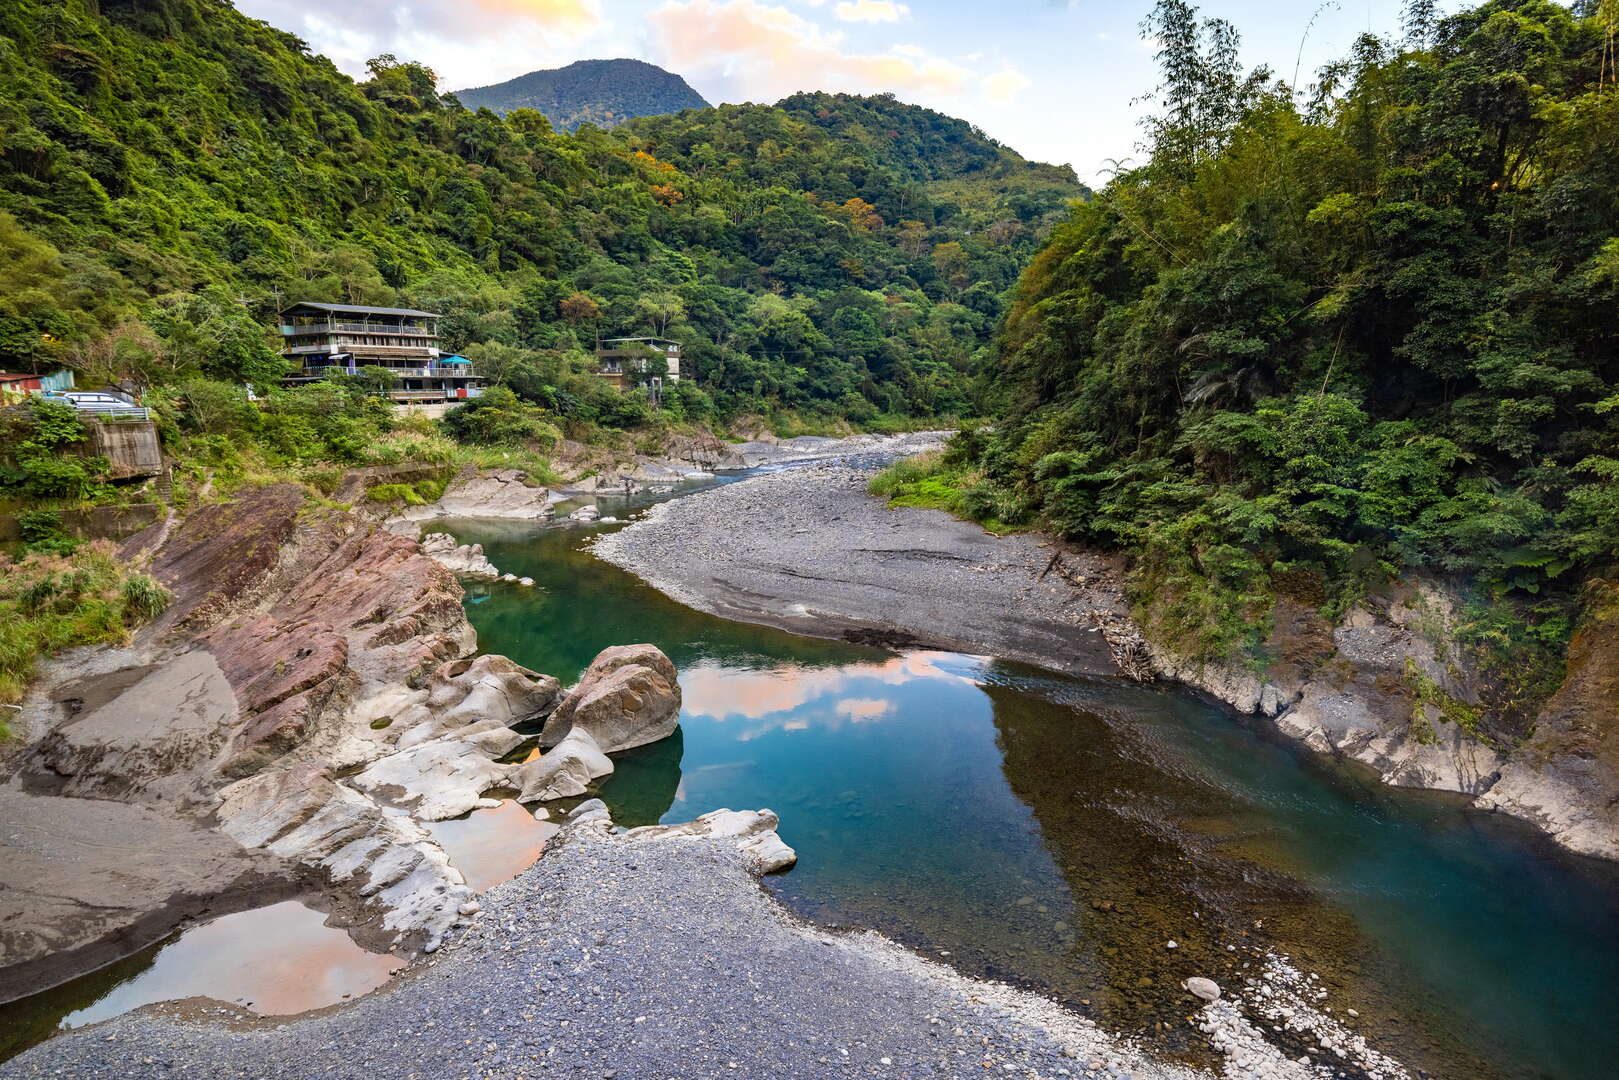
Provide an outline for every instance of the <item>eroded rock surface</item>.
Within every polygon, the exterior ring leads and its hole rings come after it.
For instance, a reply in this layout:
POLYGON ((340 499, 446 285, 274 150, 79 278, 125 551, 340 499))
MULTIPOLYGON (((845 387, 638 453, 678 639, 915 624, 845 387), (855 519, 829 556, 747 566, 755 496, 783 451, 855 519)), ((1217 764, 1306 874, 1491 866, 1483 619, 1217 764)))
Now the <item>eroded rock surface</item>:
POLYGON ((465 576, 491 578, 500 578, 500 572, 487 558, 480 544, 458 544, 454 537, 445 533, 428 533, 421 538, 421 548, 423 553, 451 571, 465 576))
POLYGON ((210 895, 223 895, 244 880, 325 881, 347 892, 342 917, 373 945, 435 945, 471 893, 421 823, 485 806, 484 792, 511 782, 514 767, 497 760, 523 740, 509 725, 543 718, 559 700, 558 682, 496 656, 462 660, 476 645, 454 574, 408 540, 351 514, 311 507, 297 488, 273 487, 250 492, 235 502, 201 507, 177 528, 129 543, 175 595, 171 607, 125 650, 89 650, 50 666, 15 725, 21 737, 5 758, 1 796, 22 800, 11 863, 47 885, 8 924, 0 975, 56 951, 60 978, 79 973, 70 956, 117 958, 94 951, 100 938, 137 924, 146 936, 123 941, 127 953, 165 932, 210 895), (169 852, 174 879, 165 896, 158 871, 143 879, 141 852, 104 852, 106 859, 85 858, 71 845, 25 847, 35 825, 58 813, 72 821, 97 805, 118 821, 162 820, 168 832, 153 828, 154 850, 169 852), (122 858, 131 869, 128 901, 109 900, 107 918, 63 918, 56 897, 77 896, 70 884, 86 874, 117 883, 122 858), (173 853, 188 843, 199 853, 190 862, 173 853))
POLYGON ((541 736, 541 745, 556 745, 571 731, 577 729, 589 734, 602 751, 610 753, 658 741, 672 733, 678 721, 681 693, 674 665, 655 645, 641 644, 607 648, 596 656, 561 706, 552 715, 541 736))
POLYGON ((1245 712, 1272 716, 1283 731, 1321 752, 1341 754, 1372 767, 1386 783, 1478 795, 1494 784, 1505 759, 1480 733, 1455 720, 1479 709, 1480 681, 1445 643, 1454 619, 1454 600, 1440 588, 1419 581, 1388 600, 1355 608, 1334 628, 1312 608, 1286 597, 1278 601, 1270 646, 1279 658, 1261 674, 1231 665, 1191 663, 1160 647, 1152 651, 1160 673, 1199 688, 1245 712))
POLYGON ((1503 769, 1499 782, 1486 793, 1480 804, 1533 820, 1570 849, 1592 855, 1619 859, 1619 581, 1599 579, 1587 585, 1584 611, 1569 648, 1565 681, 1543 707, 1532 735, 1503 769))
POLYGON ((539 757, 522 765, 515 775, 522 801, 545 801, 584 794, 593 781, 614 771, 607 754, 659 741, 673 733, 678 723, 681 695, 676 671, 671 661, 653 645, 641 644, 608 648, 597 655, 574 688, 547 721, 540 738, 540 746, 549 748, 539 757))

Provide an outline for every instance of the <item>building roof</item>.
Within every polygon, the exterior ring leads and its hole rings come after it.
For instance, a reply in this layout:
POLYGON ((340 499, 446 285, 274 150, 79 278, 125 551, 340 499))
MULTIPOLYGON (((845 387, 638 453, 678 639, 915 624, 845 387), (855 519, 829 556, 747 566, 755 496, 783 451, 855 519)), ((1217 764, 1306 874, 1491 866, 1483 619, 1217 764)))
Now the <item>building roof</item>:
POLYGON ((621 337, 617 338, 603 339, 602 344, 629 343, 643 342, 650 343, 661 343, 679 346, 681 342, 671 339, 656 337, 621 337))
POLYGON ((301 309, 312 309, 326 312, 399 316, 411 316, 437 318, 442 316, 437 313, 401 308, 370 307, 366 306, 322 303, 305 301, 294 304, 282 310, 283 315, 301 309))

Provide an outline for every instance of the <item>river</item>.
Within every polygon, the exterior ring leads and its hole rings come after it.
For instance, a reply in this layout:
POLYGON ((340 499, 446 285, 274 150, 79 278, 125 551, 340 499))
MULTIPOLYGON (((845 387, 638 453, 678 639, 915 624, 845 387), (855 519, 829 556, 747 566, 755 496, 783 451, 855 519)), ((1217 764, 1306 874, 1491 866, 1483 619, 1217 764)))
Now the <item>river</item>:
MULTIPOLYGON (((679 667, 684 700, 680 729, 671 739, 623 754, 600 792, 621 826, 686 820, 718 807, 775 809, 799 864, 765 884, 790 910, 828 925, 875 928, 969 972, 1031 987, 1183 1061, 1209 1062, 1178 983, 1191 973, 1239 984, 1273 950, 1320 977, 1329 1005, 1382 1048, 1430 1075, 1508 1080, 1593 1080, 1612 1076, 1619 1039, 1610 1011, 1619 977, 1619 875, 1612 866, 1566 855, 1523 824, 1472 811, 1446 795, 1391 789, 1278 738, 1263 724, 1167 689, 1076 679, 984 657, 938 652, 891 652, 721 620, 686 608, 588 552, 589 530, 459 521, 447 530, 537 586, 469 583, 465 602, 482 648, 571 682, 602 647, 645 640, 661 647, 679 667)), ((288 980, 241 962, 243 948, 272 925, 308 952, 297 979, 320 988, 324 1004, 377 986, 393 965, 363 953, 301 904, 285 904, 220 919, 5 1013, 18 1050, 59 1023, 87 1023, 144 1002, 199 993, 262 1004, 288 980)), ((511 877, 539 855, 550 829, 511 804, 434 827, 457 865, 483 886, 511 877)), ((260 1010, 287 1013, 308 1003, 292 999, 260 1010)))

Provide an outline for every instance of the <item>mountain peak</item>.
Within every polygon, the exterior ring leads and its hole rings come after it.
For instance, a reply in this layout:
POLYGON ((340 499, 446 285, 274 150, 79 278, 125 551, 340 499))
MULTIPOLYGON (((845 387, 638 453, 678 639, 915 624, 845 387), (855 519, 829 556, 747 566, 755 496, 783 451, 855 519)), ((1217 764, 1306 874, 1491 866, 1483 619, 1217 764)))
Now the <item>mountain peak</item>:
POLYGON ((489 108, 500 115, 517 108, 532 108, 544 114, 558 131, 571 131, 587 122, 606 128, 637 117, 677 112, 693 108, 707 108, 710 104, 679 76, 643 60, 621 58, 577 61, 562 68, 535 71, 498 84, 455 92, 456 96, 467 109, 489 108))

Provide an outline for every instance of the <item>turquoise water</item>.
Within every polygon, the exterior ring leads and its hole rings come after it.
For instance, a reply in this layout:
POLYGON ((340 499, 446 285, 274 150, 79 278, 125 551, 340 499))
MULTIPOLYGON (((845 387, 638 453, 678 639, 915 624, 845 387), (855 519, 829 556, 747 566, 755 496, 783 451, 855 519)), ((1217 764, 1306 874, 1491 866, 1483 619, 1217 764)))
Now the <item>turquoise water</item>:
POLYGON ((766 883, 792 909, 825 923, 875 928, 970 971, 1033 986, 1114 1027, 1140 1033, 1170 1055, 1199 1058, 1177 983, 1191 973, 1235 983, 1260 949, 1277 948, 1322 977, 1335 1012, 1354 1006, 1374 1041, 1435 1076, 1580 1079, 1615 1076, 1619 1036, 1610 1011, 1619 981, 1619 883, 1611 867, 1565 856, 1526 828, 1431 793, 1396 791, 1308 754, 1223 711, 1175 693, 1072 679, 959 653, 892 653, 719 620, 689 610, 580 549, 580 531, 465 523, 450 528, 463 541, 480 541, 500 569, 535 578, 540 586, 470 585, 467 604, 483 648, 571 681, 601 647, 635 641, 656 643, 680 668, 685 707, 676 737, 623 755, 600 793, 622 825, 684 820, 718 807, 776 809, 800 863, 766 883))

